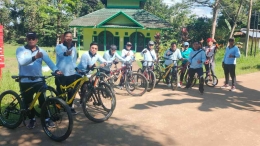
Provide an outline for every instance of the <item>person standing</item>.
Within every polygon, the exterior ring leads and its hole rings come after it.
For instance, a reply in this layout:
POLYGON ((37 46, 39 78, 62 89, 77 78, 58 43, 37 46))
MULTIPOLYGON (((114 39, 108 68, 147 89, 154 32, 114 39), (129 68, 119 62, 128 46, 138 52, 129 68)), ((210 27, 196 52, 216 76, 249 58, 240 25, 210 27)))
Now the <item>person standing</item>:
POLYGON ((199 42, 195 42, 194 41, 193 46, 194 51, 191 52, 187 63, 186 66, 190 65, 190 67, 188 71, 189 77, 188 82, 185 88, 187 88, 187 89, 191 87, 191 84, 194 78, 195 73, 197 73, 199 77, 199 90, 202 94, 204 91, 204 86, 203 69, 203 64, 206 60, 206 56, 205 52, 201 47, 200 43, 199 42))
POLYGON ((135 57, 133 56, 135 56, 133 51, 131 50, 132 46, 132 43, 131 42, 127 42, 125 49, 122 50, 121 57, 125 59, 125 61, 129 61, 135 57))
MULTIPOLYGON (((213 44, 215 41, 214 39, 210 38, 208 38, 207 41, 207 46, 205 48, 206 60, 204 64, 205 66, 206 72, 210 73, 211 71, 211 74, 216 75, 215 72, 215 55, 217 51, 218 48, 217 45, 213 45, 213 44)), ((215 84, 215 81, 213 81, 213 84, 215 84)))
MULTIPOLYGON (((44 50, 37 46, 38 38, 36 33, 34 32, 31 32, 27 33, 26 38, 27 44, 16 49, 16 57, 18 62, 19 72, 19 76, 42 76, 42 61, 43 61, 49 66, 51 70, 58 74, 62 74, 51 60, 48 55, 44 50)), ((34 86, 34 88, 26 92, 22 93, 22 97, 25 104, 25 108, 27 109, 32 101, 33 101, 33 95, 37 93, 43 85, 37 83, 42 82, 42 79, 38 78, 39 79, 32 80, 28 78, 22 78, 20 84, 19 84, 21 92, 22 91, 24 91, 31 87, 34 86), (34 84, 38 84, 39 85, 33 86, 36 85, 34 84)), ((28 116, 30 120, 29 124, 27 124, 27 128, 32 129, 34 128, 36 124, 35 113, 35 109, 33 108, 28 116)), ((56 127, 51 119, 46 119, 46 124, 50 127, 56 127)), ((45 101, 44 96, 42 93, 39 98, 39 102, 40 108, 45 101)))
POLYGON ((220 88, 228 88, 229 86, 229 75, 231 76, 232 82, 232 86, 230 90, 231 91, 235 91, 236 89, 235 85, 236 79, 236 75, 235 71, 236 65, 236 58, 239 58, 240 56, 240 51, 238 47, 236 46, 235 45, 235 39, 233 38, 231 38, 227 41, 229 41, 229 46, 227 47, 226 48, 222 64, 222 66, 224 70, 225 78, 225 82, 223 86, 220 88))
MULTIPOLYGON (((70 31, 66 31, 64 34, 64 42, 56 46, 55 50, 56 52, 56 65, 60 71, 61 70, 63 72, 63 76, 60 76, 55 78, 55 82, 57 89, 58 94, 61 94, 62 92, 60 88, 60 85, 65 85, 67 86, 74 82, 76 79, 80 78, 76 71, 77 70, 76 66, 77 56, 77 51, 72 42, 72 34, 70 31)), ((74 90, 72 90, 68 92, 68 100, 70 100, 72 98, 74 90)), ((77 114, 77 113, 73 107, 72 108, 73 102, 72 103, 68 105, 70 106, 72 114, 77 114)))
POLYGON ((182 66, 183 68, 181 73, 180 76, 180 82, 179 86, 180 85, 179 87, 183 86, 182 85, 183 79, 185 74, 187 70, 187 68, 186 64, 188 61, 188 59, 191 51, 192 53, 193 49, 189 47, 189 43, 188 42, 184 42, 183 47, 183 49, 181 51, 182 59, 183 57, 182 66))
POLYGON ((144 48, 141 53, 142 58, 143 57, 144 62, 143 65, 142 63, 143 67, 149 66, 152 66, 153 65, 152 61, 156 61, 157 59, 156 54, 154 49, 154 45, 155 45, 153 41, 149 41, 147 45, 147 48, 144 48))
MULTIPOLYGON (((171 48, 170 48, 167 50, 166 51, 164 54, 164 58, 166 59, 165 62, 165 67, 167 67, 171 64, 174 63, 174 65, 173 70, 177 72, 176 70, 178 65, 178 62, 176 61, 173 62, 173 60, 177 60, 181 59, 182 61, 182 56, 180 51, 177 47, 177 43, 176 42, 172 42, 171 44, 171 48)), ((166 79, 166 83, 169 88, 171 86, 170 81, 170 75, 172 74, 168 73, 168 76, 167 74, 165 81, 166 79)), ((178 87, 181 87, 180 84, 181 83, 178 83, 178 87)))

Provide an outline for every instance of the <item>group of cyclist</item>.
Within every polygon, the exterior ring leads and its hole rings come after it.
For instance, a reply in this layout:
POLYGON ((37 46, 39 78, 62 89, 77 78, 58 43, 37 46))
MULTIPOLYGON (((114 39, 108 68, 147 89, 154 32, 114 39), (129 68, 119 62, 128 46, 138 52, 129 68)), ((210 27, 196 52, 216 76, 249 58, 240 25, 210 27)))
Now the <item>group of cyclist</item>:
MULTIPOLYGON (((132 46, 131 42, 127 42, 125 49, 122 50, 121 57, 117 52, 117 45, 111 45, 109 50, 104 53, 103 57, 98 54, 98 44, 93 41, 90 45, 89 51, 87 51, 80 57, 80 61, 78 65, 76 64, 78 56, 77 50, 72 42, 72 32, 64 32, 64 42, 56 46, 55 50, 56 54, 56 66, 51 60, 45 51, 37 46, 38 39, 36 32, 29 32, 26 37, 27 45, 17 48, 16 55, 19 66, 19 76, 42 76, 42 60, 51 68, 49 69, 58 74, 63 74, 63 75, 55 78, 55 82, 58 94, 61 93, 60 85, 68 85, 80 77, 78 73, 84 71, 91 71, 96 65, 97 61, 100 62, 100 66, 110 68, 111 64, 117 60, 124 62, 135 58, 135 53, 131 50, 132 46)), ((175 42, 171 43, 171 47, 164 53, 165 63, 166 67, 172 63, 172 60, 181 60, 183 68, 189 67, 188 71, 190 78, 185 88, 190 88, 192 79, 196 72, 200 78, 200 83, 199 90, 203 93, 203 65, 204 63, 207 71, 211 70, 214 74, 215 60, 215 54, 217 51, 217 46, 213 44, 215 40, 211 38, 207 39, 208 46, 203 49, 201 42, 193 42, 193 49, 189 47, 189 43, 184 41, 182 49, 178 49, 175 42)), ((143 66, 149 66, 153 65, 149 61, 154 61, 158 60, 154 49, 155 45, 154 41, 149 41, 146 48, 141 52, 143 59, 148 62, 143 62, 143 66)), ((229 64, 232 60, 229 58, 233 58, 233 62, 235 58, 240 56, 240 52, 235 48, 236 53, 232 56, 232 55, 225 54, 223 67, 227 76, 231 72, 232 82, 232 89, 235 83, 235 79, 234 66, 229 64)), ((25 92, 22 96, 27 107, 32 102, 33 95, 39 90, 35 88, 30 92, 25 92)), ((20 85, 21 90, 28 88, 30 86, 36 82, 40 82, 40 79, 35 80, 23 79, 20 85)), ((34 128, 36 123, 34 111, 29 115, 30 122, 26 126, 30 129, 34 128)), ((177 86, 181 87, 182 86, 185 70, 180 74, 180 81, 177 86)), ((46 119, 46 123, 50 126, 55 126, 50 119, 46 119)), ((77 114, 71 103, 70 106, 72 114, 77 114)), ((39 104, 42 105, 44 101, 44 97, 40 97, 39 104)), ((124 81, 122 79, 118 86, 121 89, 124 81)), ((169 87, 169 75, 166 79, 166 83, 169 87)), ((71 91, 68 95, 69 100, 73 96, 71 91)), ((224 87, 227 87, 228 83, 228 79, 226 76, 226 81, 224 87)), ((173 62, 177 65, 177 62, 173 62)), ((234 48, 234 43, 232 47, 234 48)))

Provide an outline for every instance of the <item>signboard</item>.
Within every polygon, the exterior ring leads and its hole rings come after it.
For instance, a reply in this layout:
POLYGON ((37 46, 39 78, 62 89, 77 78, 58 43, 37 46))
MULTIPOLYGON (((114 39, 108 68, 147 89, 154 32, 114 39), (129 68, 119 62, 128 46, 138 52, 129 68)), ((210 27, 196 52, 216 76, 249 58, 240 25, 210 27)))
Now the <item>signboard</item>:
POLYGON ((0 68, 3 68, 5 66, 4 61, 4 47, 3 44, 4 46, 3 35, 3 27, 4 26, 0 25, 0 68))

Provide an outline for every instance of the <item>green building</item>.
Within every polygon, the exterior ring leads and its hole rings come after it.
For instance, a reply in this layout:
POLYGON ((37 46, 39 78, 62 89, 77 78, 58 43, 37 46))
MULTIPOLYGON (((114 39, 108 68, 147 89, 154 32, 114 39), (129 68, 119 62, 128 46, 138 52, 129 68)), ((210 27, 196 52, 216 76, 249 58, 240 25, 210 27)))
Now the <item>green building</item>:
POLYGON ((164 29, 170 29, 171 25, 164 20, 142 9, 146 1, 147 0, 101 0, 106 7, 84 16, 77 18, 70 22, 69 26, 73 28, 82 29, 83 41, 83 45, 84 49, 89 49, 90 43, 94 41, 99 43, 99 51, 104 51, 108 49, 111 44, 116 44, 121 51, 129 40, 133 45, 132 49, 136 52, 140 52, 146 45, 150 40, 154 40, 154 36, 156 32, 160 32, 164 29))

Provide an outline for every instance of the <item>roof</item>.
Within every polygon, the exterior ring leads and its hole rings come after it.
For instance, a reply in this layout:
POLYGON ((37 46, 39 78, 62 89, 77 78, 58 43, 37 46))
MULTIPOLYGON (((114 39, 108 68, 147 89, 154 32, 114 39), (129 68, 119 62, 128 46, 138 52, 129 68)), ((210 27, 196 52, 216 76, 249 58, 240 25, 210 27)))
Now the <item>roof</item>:
POLYGON ((81 17, 77 18, 70 22, 69 26, 72 27, 89 27, 104 28, 108 27, 109 28, 113 27, 124 28, 137 28, 164 29, 168 29, 172 27, 169 23, 162 19, 142 9, 114 9, 104 8, 94 12, 81 17), (120 19, 121 18, 124 17, 130 21, 131 21, 131 25, 121 24, 115 24, 107 23, 110 21, 121 15, 120 19))
MULTIPOLYGON (((250 29, 249 32, 249 36, 255 38, 260 38, 260 30, 254 29, 250 29)), ((246 34, 247 33, 247 29, 245 28, 243 28, 239 31, 241 31, 241 33, 246 34)), ((234 33, 234 35, 235 35, 235 34, 234 33)), ((242 34, 240 34, 240 35, 241 35, 242 34)))

